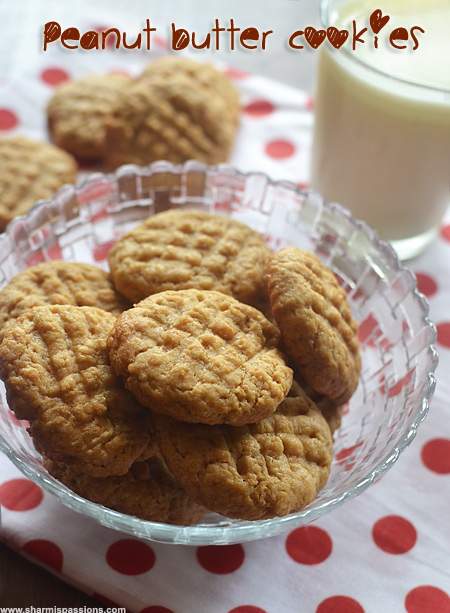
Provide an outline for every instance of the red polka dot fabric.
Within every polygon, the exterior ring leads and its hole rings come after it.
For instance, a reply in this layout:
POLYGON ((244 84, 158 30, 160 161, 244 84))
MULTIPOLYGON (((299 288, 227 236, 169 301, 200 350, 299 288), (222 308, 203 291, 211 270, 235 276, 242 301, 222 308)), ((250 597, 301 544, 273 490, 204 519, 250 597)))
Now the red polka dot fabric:
MULTIPOLYGON (((450 342, 450 210, 431 249, 410 264, 420 291, 430 303, 430 317, 436 324, 440 362, 437 372, 437 389, 428 415, 413 441, 391 470, 359 496, 339 506, 310 525, 290 528, 280 536, 233 545, 177 546, 142 540, 108 529, 60 504, 55 498, 27 479, 5 456, 0 455, 0 497, 3 541, 26 557, 82 589, 106 605, 126 608, 131 613, 294 613, 450 613, 450 342)), ((263 171, 274 179, 285 179, 305 188, 308 184, 314 101, 309 94, 230 67, 225 70, 241 92, 242 108, 240 129, 230 163, 243 171, 263 171)), ((19 75, 0 87, 0 136, 18 133, 47 139, 43 110, 56 86, 92 72, 123 72, 136 76, 149 58, 145 53, 106 51, 94 55, 49 51, 23 76, 19 75)), ((335 461, 345 463, 357 449, 343 446, 335 461)), ((373 322, 367 320, 359 333, 368 338, 373 332, 373 322)), ((151 57, 165 52, 166 41, 159 41, 151 57)), ((380 377, 380 390, 385 383, 380 377)))

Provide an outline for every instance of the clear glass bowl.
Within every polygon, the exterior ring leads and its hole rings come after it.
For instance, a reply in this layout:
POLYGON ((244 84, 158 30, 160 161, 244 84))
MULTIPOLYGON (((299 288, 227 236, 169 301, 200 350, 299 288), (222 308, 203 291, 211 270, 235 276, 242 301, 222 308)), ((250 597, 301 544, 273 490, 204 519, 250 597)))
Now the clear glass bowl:
POLYGON ((363 366, 359 387, 345 410, 341 426, 335 436, 335 451, 330 480, 315 501, 302 511, 285 517, 253 522, 231 520, 209 512, 200 524, 182 527, 141 520, 87 501, 69 490, 46 472, 26 430, 26 424, 19 422, 8 408, 3 383, 0 390, 0 448, 24 474, 67 506, 100 523, 130 535, 167 543, 196 545, 236 543, 276 535, 312 521, 359 494, 392 467, 399 455, 412 441, 421 422, 426 416, 435 385, 434 373, 437 363, 435 326, 428 320, 428 306, 411 273, 400 265, 393 249, 387 244, 378 240, 374 231, 337 204, 326 203, 318 193, 299 189, 292 183, 272 181, 262 173, 243 174, 228 166, 211 167, 192 161, 180 166, 161 161, 145 168, 126 165, 111 175, 93 174, 78 186, 64 186, 52 200, 38 202, 26 216, 14 220, 0 238, 0 289, 22 269, 46 260, 59 259, 92 263, 107 269, 107 251, 120 236, 148 216, 171 207, 203 208, 215 214, 231 215, 263 233, 269 246, 276 250, 290 244, 314 252, 335 272, 347 292, 354 316, 359 323, 363 366))

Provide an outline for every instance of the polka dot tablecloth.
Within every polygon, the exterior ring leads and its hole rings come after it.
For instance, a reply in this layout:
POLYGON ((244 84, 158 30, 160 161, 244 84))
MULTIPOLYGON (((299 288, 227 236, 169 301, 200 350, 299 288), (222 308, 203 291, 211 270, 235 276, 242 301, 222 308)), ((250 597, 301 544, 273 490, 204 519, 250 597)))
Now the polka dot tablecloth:
MULTIPOLYGON (((421 291, 429 298, 431 317, 437 325, 440 362, 437 373, 438 383, 427 420, 422 424, 412 445, 403 453, 390 472, 362 494, 312 524, 269 539, 225 546, 170 546, 128 537, 75 514, 26 478, 4 457, 0 457, 0 496, 3 528, 2 539, 12 548, 110 606, 120 606, 135 613, 450 613, 450 376, 450 211, 432 248, 411 264, 421 291)), ((230 76, 242 92, 242 122, 231 163, 242 170, 262 170, 275 179, 287 179, 301 185, 307 184, 312 121, 312 100, 307 94, 257 76, 229 70, 230 76)), ((147 55, 105 51, 94 56, 55 51, 0 88, 0 130, 2 135, 21 133, 37 138, 47 138, 44 108, 56 85, 90 72, 123 71, 136 75, 148 59, 147 55)), ((166 51, 162 40, 157 54, 166 51)))

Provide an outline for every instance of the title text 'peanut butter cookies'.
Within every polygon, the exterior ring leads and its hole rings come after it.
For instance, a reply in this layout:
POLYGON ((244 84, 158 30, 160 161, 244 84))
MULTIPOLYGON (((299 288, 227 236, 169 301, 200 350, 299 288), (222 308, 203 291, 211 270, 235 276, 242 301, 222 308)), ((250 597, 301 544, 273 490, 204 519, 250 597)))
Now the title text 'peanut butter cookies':
POLYGON ((116 316, 131 306, 122 295, 116 292, 107 272, 96 266, 90 264, 55 260, 42 263, 27 269, 16 275, 0 292, 0 342, 6 329, 14 325, 17 318, 28 309, 33 307, 54 304, 64 304, 78 306, 94 306, 110 312, 116 316))
POLYGON ((182 210, 173 209, 150 217, 118 240, 109 253, 108 261, 115 287, 131 301, 136 302, 152 294, 167 290, 190 289, 216 290, 232 296, 243 302, 256 305, 267 292, 264 280, 265 269, 272 252, 266 245, 261 234, 235 219, 194 209, 182 210))
POLYGON ((328 480, 332 460, 333 446, 329 427, 318 409, 295 382, 290 392, 273 415, 254 424, 244 425, 238 428, 224 425, 213 426, 183 423, 168 416, 155 415, 155 424, 161 452, 170 470, 192 498, 210 510, 231 518, 247 520, 266 519, 299 511, 312 502, 328 480))
POLYGON ((273 413, 289 391, 292 381, 292 372, 278 348, 280 337, 278 329, 256 309, 220 292, 190 289, 164 292, 149 297, 119 316, 108 340, 111 362, 115 372, 125 378, 125 385, 141 402, 157 412, 164 412, 184 421, 214 424, 223 423, 238 425, 256 421, 273 413))
POLYGON ((59 188, 68 183, 72 184, 76 182, 77 165, 73 157, 61 149, 47 142, 36 141, 22 136, 0 137, 0 232, 4 231, 5 227, 14 217, 26 214, 32 205, 39 200, 51 198, 59 188))
POLYGON ((47 108, 48 123, 51 136, 55 144, 79 158, 84 159, 102 159, 105 154, 105 118, 112 111, 122 92, 132 81, 127 76, 119 74, 94 74, 60 85, 51 98, 47 108))
POLYGON ((340 287, 332 271, 322 263, 316 255, 293 247, 286 247, 272 257, 267 267, 266 280, 274 317, 281 331, 288 354, 293 358, 297 367, 305 382, 318 392, 334 400, 339 404, 345 403, 352 396, 358 384, 361 366, 356 323, 353 319, 345 291, 340 287))
POLYGON ((90 475, 98 477, 125 474, 135 461, 148 459, 156 451, 151 414, 146 407, 142 407, 123 386, 122 382, 113 372, 109 362, 106 346, 107 338, 115 320, 113 315, 98 308, 57 305, 35 307, 25 312, 6 333, 0 346, 0 375, 5 383, 8 403, 18 419, 24 419, 30 422, 29 432, 38 448, 53 460, 63 462, 90 475))
POLYGON ((189 525, 198 521, 204 516, 205 510, 194 502, 181 487, 167 468, 160 454, 156 452, 155 456, 144 462, 135 462, 125 475, 97 478, 81 473, 66 465, 53 462, 44 457, 44 466, 52 475, 72 490, 88 500, 126 514, 132 515, 148 521, 155 521, 181 525, 189 525))

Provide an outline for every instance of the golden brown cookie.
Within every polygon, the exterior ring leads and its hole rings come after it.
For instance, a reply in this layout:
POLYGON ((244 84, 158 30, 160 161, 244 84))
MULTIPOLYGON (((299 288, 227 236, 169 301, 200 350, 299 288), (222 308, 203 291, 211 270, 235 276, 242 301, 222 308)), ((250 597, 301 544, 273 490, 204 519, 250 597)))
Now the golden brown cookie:
POLYGON ((140 401, 154 411, 166 413, 185 421, 213 424, 222 423, 237 425, 256 421, 273 413, 288 392, 292 382, 292 372, 278 348, 280 337, 278 329, 256 309, 220 292, 191 289, 163 292, 150 296, 119 316, 108 340, 111 363, 115 372, 125 378, 125 385, 140 401))
POLYGON ((17 318, 30 308, 50 304, 65 304, 77 306, 94 306, 112 313, 117 316, 132 305, 122 295, 116 292, 108 274, 97 266, 83 263, 59 261, 47 261, 29 268, 16 275, 0 292, 0 342, 6 329, 14 325, 17 318))
POLYGON ((44 457, 44 465, 49 473, 79 495, 93 502, 125 514, 132 515, 144 520, 161 522, 180 525, 189 525, 198 521, 204 516, 205 510, 190 499, 166 467, 161 455, 157 452, 154 457, 146 461, 134 463, 125 475, 97 478, 77 472, 72 468, 62 463, 54 462, 44 457))
POLYGON ((186 76, 192 80, 194 87, 201 88, 209 98, 217 96, 223 100, 232 121, 237 123, 239 116, 240 108, 239 93, 226 75, 210 63, 199 62, 188 58, 177 55, 167 55, 156 60, 148 64, 145 68, 140 78, 142 80, 150 80, 154 78, 160 78, 169 79, 181 75, 186 76))
POLYGON ((249 304, 258 303, 266 291, 264 277, 266 265, 273 252, 265 245, 262 235, 237 220, 195 209, 181 210, 173 209, 150 217, 118 240, 109 253, 108 260, 113 281, 118 291, 134 302, 161 291, 194 288, 220 291, 249 304))
POLYGON ((24 419, 30 422, 29 432, 39 450, 53 460, 63 462, 95 477, 125 474, 135 461, 148 459, 156 450, 152 418, 147 408, 141 406, 123 386, 121 381, 113 372, 109 362, 106 345, 108 335, 115 322, 114 315, 97 308, 60 305, 35 307, 25 312, 5 334, 0 347, 0 376, 5 383, 8 403, 18 419, 24 419))
POLYGON ((55 144, 81 159, 99 159, 105 156, 105 118, 113 109, 121 94, 131 82, 129 77, 119 74, 93 74, 71 82, 66 82, 58 87, 49 102, 47 109, 48 124, 51 137, 55 144))
POLYGON ((77 165, 73 157, 61 149, 49 143, 37 141, 21 136, 0 137, 0 232, 4 231, 5 227, 14 217, 26 214, 32 205, 39 200, 51 198, 62 185, 76 182, 77 165))
POLYGON ((210 510, 234 519, 253 520, 266 519, 299 511, 312 502, 327 481, 331 467, 333 445, 330 430, 319 410, 295 382, 290 392, 273 415, 254 424, 235 427, 223 425, 213 426, 183 423, 165 415, 155 415, 156 432, 162 454, 168 467, 179 482, 193 499, 210 510))
POLYGON ((293 358, 298 369, 307 384, 320 393, 342 404, 349 400, 358 384, 361 367, 356 321, 352 318, 351 310, 345 292, 339 285, 333 273, 313 254, 294 247, 286 247, 272 257, 267 267, 266 278, 273 315, 281 331, 287 352, 293 358))
POLYGON ((196 159, 212 165, 227 161, 236 133, 236 123, 230 117, 227 107, 227 102, 217 95, 213 97, 185 74, 176 74, 170 77, 160 76, 142 80, 131 85, 123 94, 106 120, 106 161, 108 168, 114 169, 123 164, 134 164, 144 166, 158 160, 165 160, 175 163, 182 163, 190 159, 196 159))

